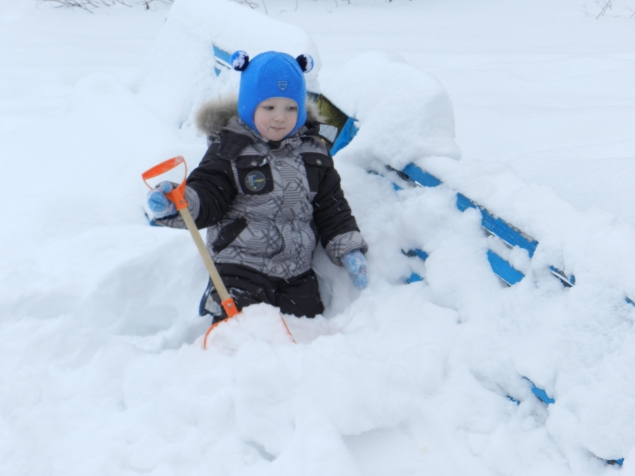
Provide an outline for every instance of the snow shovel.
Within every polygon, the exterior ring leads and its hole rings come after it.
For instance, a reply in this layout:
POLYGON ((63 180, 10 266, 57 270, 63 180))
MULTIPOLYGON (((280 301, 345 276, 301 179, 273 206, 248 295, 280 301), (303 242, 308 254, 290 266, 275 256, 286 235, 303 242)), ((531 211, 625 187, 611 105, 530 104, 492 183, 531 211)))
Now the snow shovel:
MULTIPOLYGON (((147 186, 151 189, 153 188, 146 180, 155 178, 166 173, 182 164, 184 165, 184 177, 180 185, 170 192, 164 192, 168 199, 172 201, 179 212, 196 245, 205 265, 211 280, 221 300, 221 304, 224 309, 229 319, 240 313, 239 312, 232 297, 229 294, 203 241, 192 217, 187 207, 188 205, 184 195, 187 173, 187 167, 185 160, 182 156, 177 156, 161 163, 143 173, 142 177, 147 186)), ((207 339, 212 330, 224 320, 211 325, 205 334, 203 346, 205 350, 207 347, 207 339)), ((288 334, 293 342, 295 342, 285 321, 281 316, 282 322, 288 334)))
MULTIPOLYGON (((211 280, 221 300, 221 304, 227 314, 228 318, 234 317, 238 312, 237 308, 233 299, 229 294, 203 241, 192 217, 187 207, 188 205, 184 195, 187 172, 187 166, 182 156, 177 156, 161 163, 143 173, 142 177, 147 186, 151 189, 154 188, 146 181, 164 174, 182 164, 184 165, 184 177, 182 183, 170 192, 165 192, 165 195, 174 203, 193 239, 196 245, 207 270, 211 280)), ((206 348, 207 337, 215 325, 212 325, 206 334, 204 341, 204 348, 206 348)))

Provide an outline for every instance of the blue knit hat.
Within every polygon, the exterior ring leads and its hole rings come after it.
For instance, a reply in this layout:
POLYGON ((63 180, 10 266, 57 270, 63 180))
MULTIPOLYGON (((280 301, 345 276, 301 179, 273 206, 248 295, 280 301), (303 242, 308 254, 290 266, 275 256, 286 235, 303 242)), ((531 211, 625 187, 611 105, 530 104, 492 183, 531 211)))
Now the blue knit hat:
POLYGON ((234 69, 242 72, 241 76, 238 101, 238 114, 242 121, 254 130, 257 130, 254 121, 254 114, 257 107, 262 101, 275 97, 282 97, 290 99, 296 102, 298 109, 298 117, 296 125, 287 137, 295 133, 306 121, 306 111, 305 107, 306 95, 306 86, 303 72, 309 72, 313 67, 313 59, 308 55, 301 55, 294 59, 288 54, 271 51, 259 54, 251 60, 244 51, 236 51, 231 58, 231 64, 234 69))

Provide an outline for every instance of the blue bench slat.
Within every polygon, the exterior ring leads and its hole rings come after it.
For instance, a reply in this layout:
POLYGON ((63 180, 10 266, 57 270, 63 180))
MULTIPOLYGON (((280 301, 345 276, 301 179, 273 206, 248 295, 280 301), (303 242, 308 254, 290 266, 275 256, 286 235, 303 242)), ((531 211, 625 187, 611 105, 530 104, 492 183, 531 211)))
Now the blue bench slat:
POLYGON ((562 283, 564 285, 567 287, 573 287, 575 284, 575 276, 573 275, 567 276, 564 272, 553 266, 550 266, 550 270, 552 274, 558 278, 562 283))
POLYGON ((481 211, 482 219, 482 225, 486 230, 500 238, 511 246, 517 246, 528 251, 529 257, 533 257, 539 242, 532 238, 501 219, 495 216, 486 209, 471 200, 461 193, 457 193, 457 197, 456 206, 460 211, 464 211, 468 208, 473 208, 481 211))
POLYGON ((224 67, 228 69, 232 69, 231 64, 231 54, 215 45, 212 45, 213 52, 216 62, 217 66, 219 65, 224 67))
POLYGON ((487 254, 488 260, 492 269, 497 276, 510 286, 515 284, 523 279, 525 275, 521 272, 517 270, 507 261, 491 250, 487 250, 487 254))
POLYGON ((402 170, 402 173, 409 177, 411 181, 427 187, 434 187, 438 186, 442 184, 441 180, 429 173, 423 170, 414 164, 410 163, 402 170))
POLYGON ((355 136, 359 130, 355 124, 355 120, 349 117, 342 128, 330 151, 331 155, 334 155, 340 150, 347 146, 352 140, 355 136))
POLYGON ((412 249, 408 250, 402 250, 402 253, 407 256, 412 257, 418 257, 422 260, 425 261, 429 256, 429 254, 424 251, 420 249, 412 249))
POLYGON ((527 377, 523 377, 531 386, 531 390, 534 395, 542 401, 548 405, 555 403, 554 399, 548 396, 545 390, 538 387, 527 377))

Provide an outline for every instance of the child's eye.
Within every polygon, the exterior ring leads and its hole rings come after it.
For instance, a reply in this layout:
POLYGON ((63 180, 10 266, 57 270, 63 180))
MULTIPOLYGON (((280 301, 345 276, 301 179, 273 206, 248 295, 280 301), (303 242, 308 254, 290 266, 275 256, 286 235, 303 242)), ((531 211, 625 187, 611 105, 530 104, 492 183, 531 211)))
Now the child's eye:
POLYGON ((297 110, 297 106, 288 106, 287 109, 289 111, 295 111, 297 110))
POLYGON ((261 107, 264 109, 270 111, 274 109, 274 107, 269 105, 265 105, 261 107))

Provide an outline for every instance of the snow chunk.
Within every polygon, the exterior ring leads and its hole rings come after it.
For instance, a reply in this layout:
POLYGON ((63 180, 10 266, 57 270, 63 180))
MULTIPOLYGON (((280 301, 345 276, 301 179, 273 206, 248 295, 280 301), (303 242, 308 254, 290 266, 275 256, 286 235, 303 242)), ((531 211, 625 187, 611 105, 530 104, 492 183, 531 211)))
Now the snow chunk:
POLYGON ((432 76, 407 63, 399 55, 382 53, 367 53, 355 57, 344 66, 335 80, 324 85, 324 93, 350 117, 354 117, 360 130, 355 138, 340 156, 351 157, 375 158, 400 170, 410 162, 420 157, 442 156, 460 159, 460 151, 455 141, 454 117, 451 102, 443 86, 432 76))

